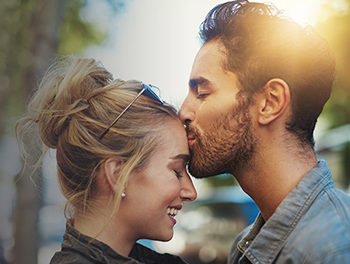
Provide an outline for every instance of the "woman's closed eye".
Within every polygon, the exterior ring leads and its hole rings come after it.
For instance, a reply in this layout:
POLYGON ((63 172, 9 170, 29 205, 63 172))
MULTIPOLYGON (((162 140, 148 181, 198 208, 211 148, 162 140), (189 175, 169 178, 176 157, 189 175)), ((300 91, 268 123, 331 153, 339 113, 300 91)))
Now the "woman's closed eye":
POLYGON ((197 99, 203 99, 209 95, 209 93, 202 93, 197 95, 197 99))
POLYGON ((182 178, 183 177, 182 172, 174 169, 173 171, 175 174, 177 178, 182 178))

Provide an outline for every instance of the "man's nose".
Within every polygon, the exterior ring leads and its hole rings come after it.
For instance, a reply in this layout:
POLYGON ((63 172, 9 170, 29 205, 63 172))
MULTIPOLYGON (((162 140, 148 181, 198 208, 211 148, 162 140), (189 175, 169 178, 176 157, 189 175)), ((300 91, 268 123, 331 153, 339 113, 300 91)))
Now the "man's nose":
POLYGON ((183 201, 194 201, 197 197, 197 193, 192 181, 189 175, 188 174, 182 178, 180 179, 182 180, 181 185, 182 185, 181 187, 180 196, 183 201))
POLYGON ((195 115, 193 107, 194 106, 192 102, 191 101, 191 96, 189 95, 187 95, 180 109, 179 114, 180 119, 184 124, 189 123, 191 123, 194 119, 195 115))

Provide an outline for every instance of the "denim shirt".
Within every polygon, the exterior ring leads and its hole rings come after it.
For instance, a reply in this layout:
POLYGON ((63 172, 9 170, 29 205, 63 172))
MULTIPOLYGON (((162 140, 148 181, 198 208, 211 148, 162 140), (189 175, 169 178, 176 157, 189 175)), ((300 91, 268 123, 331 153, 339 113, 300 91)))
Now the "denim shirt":
POLYGON ((265 264, 270 263, 350 263, 350 196, 335 188, 331 176, 331 174, 325 161, 319 161, 317 166, 308 172, 290 193, 286 197, 265 224, 260 213, 253 226, 245 229, 235 240, 228 259, 228 263, 261 263, 265 264))

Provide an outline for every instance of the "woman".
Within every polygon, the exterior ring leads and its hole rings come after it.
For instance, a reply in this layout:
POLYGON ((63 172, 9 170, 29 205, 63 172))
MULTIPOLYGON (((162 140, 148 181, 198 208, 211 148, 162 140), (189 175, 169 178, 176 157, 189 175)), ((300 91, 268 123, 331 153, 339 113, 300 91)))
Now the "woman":
POLYGON ((58 176, 62 192, 67 199, 66 210, 67 224, 61 251, 56 253, 51 261, 52 264, 65 263, 185 263, 181 258, 167 254, 159 254, 136 243, 139 238, 169 241, 173 235, 174 218, 182 206, 183 201, 193 201, 196 197, 196 192, 185 168, 189 155, 185 130, 172 107, 164 103, 153 91, 153 87, 136 81, 113 80, 112 75, 93 59, 70 57, 63 61, 57 62, 49 69, 29 104, 28 113, 17 125, 17 133, 22 136, 31 125, 37 126, 44 146, 56 149, 58 176))

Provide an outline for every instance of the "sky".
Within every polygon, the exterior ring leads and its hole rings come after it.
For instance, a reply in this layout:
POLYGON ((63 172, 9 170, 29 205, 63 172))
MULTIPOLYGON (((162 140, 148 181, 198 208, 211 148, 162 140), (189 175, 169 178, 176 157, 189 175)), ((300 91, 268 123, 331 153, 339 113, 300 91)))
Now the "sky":
MULTIPOLYGON (((199 26, 210 9, 216 5, 227 1, 210 0, 129 0, 121 11, 116 14, 112 14, 109 7, 102 1, 90 1, 89 7, 85 13, 88 19, 93 19, 102 28, 106 29, 109 33, 109 37, 105 44, 97 47, 89 48, 84 55, 96 58, 102 62, 109 71, 113 73, 114 78, 120 78, 124 80, 135 79, 158 86, 161 91, 161 96, 168 102, 179 108, 186 95, 188 87, 188 79, 191 71, 192 63, 201 44, 198 36, 199 26)), ((302 24, 314 25, 316 21, 322 19, 320 15, 321 6, 326 0, 274 0, 269 1, 286 12, 286 14, 302 24)), ((343 4, 342 0, 332 0, 331 2, 334 8, 341 9, 343 4)))

